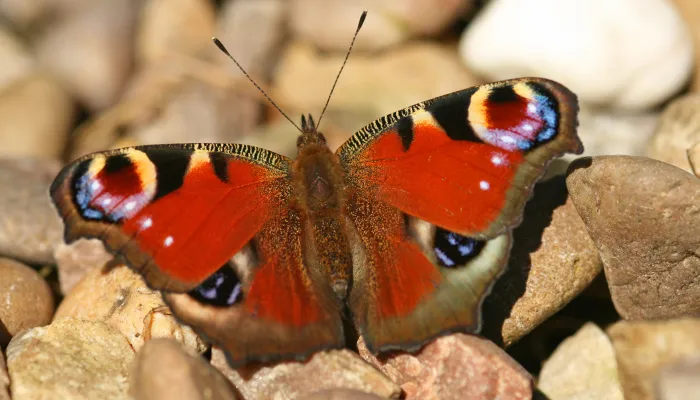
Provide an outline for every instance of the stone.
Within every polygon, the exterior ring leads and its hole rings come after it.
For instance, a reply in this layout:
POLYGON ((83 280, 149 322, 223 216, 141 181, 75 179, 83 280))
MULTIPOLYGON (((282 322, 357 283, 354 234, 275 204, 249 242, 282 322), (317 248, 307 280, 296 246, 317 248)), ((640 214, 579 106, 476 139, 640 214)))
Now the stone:
POLYGON ((691 82, 691 88, 692 92, 697 92, 700 87, 700 76, 698 73, 698 69, 700 66, 700 5, 696 0, 673 0, 669 2, 675 6, 692 36, 694 50, 694 61, 695 69, 693 74, 693 78, 691 82))
POLYGON ((385 397, 381 397, 374 394, 364 392, 352 389, 330 389, 319 391, 299 399, 300 400, 379 400, 386 399, 385 397))
POLYGON ((0 400, 10 400, 9 393, 9 386, 10 382, 6 365, 4 355, 2 350, 0 350, 0 400))
POLYGON ((650 142, 647 152, 647 156, 678 167, 687 171, 691 171, 687 150, 692 146, 700 142, 700 94, 689 94, 674 100, 666 107, 662 114, 655 133, 650 142))
POLYGON ((106 270, 97 264, 66 296, 57 309, 55 319, 70 317, 94 321, 102 321, 122 334, 135 351, 139 351, 146 341, 156 337, 172 338, 178 341, 192 354, 202 354, 207 347, 202 340, 190 327, 180 324, 163 301, 161 293, 148 288, 140 275, 124 265, 113 265, 106 270))
POLYGON ((14 0, 4 0, 0 2, 0 14, 15 28, 24 32, 28 31, 33 33, 36 29, 49 24, 56 19, 79 10, 95 0, 46 0, 36 1, 14 0))
POLYGON ((401 389, 383 374, 360 358, 357 354, 347 349, 318 352, 305 362, 283 362, 272 365, 253 365, 235 369, 230 368, 222 351, 218 348, 213 347, 211 363, 231 381, 245 400, 285 398, 294 399, 309 395, 321 390, 330 389, 353 389, 387 398, 399 398, 401 389))
POLYGON ((577 94, 581 102, 592 105, 632 110, 649 109, 663 102, 682 89, 689 79, 693 68, 693 44, 691 35, 676 9, 667 0, 648 0, 643 8, 634 0, 602 0, 579 2, 564 2, 557 0, 540 0, 524 2, 517 0, 495 0, 490 2, 478 13, 461 38, 460 55, 472 71, 491 80, 498 80, 523 76, 543 76, 560 82, 577 94), (533 21, 547 21, 547 23, 533 23, 533 21))
POLYGON ((687 151, 688 158, 691 168, 694 172, 696 176, 700 177, 700 142, 689 149, 687 151))
POLYGON ((683 400, 700 398, 700 366, 700 354, 692 357, 686 358, 680 361, 662 368, 659 373, 656 382, 656 395, 659 400, 683 400))
POLYGON ((39 63, 49 71, 59 77, 65 86, 91 111, 103 110, 117 101, 131 72, 133 45, 133 33, 138 14, 140 1, 136 0, 113 1, 107 0, 98 0, 91 3, 70 14, 45 30, 36 45, 39 63))
POLYGON ((60 244, 55 247, 54 254, 54 258, 56 262, 61 293, 68 294, 75 286, 86 274, 94 269, 104 267, 106 263, 112 260, 113 256, 107 252, 100 240, 81 238, 70 244, 60 244))
POLYGON ((558 311, 585 289, 603 269, 597 250, 573 204, 568 195, 564 179, 560 176, 537 184, 532 198, 526 205, 522 224, 514 230, 514 243, 508 267, 484 302, 482 314, 483 322, 482 334, 498 344, 510 346, 558 311))
POLYGON ((607 330, 614 347, 619 368, 619 374, 623 389, 625 399, 646 400, 655 399, 654 387, 657 377, 661 370, 680 361, 700 354, 700 318, 683 318, 663 321, 620 321, 610 326, 607 330))
POLYGON ((237 398, 234 394, 227 379, 216 369, 200 357, 190 355, 177 341, 159 338, 148 341, 137 354, 136 358, 131 368, 129 393, 134 399, 143 400, 155 399, 220 400, 233 400, 237 398))
POLYGON ((349 2, 342 0, 293 0, 290 5, 290 23, 292 32, 296 37, 309 42, 322 49, 340 52, 346 51, 363 10, 370 10, 355 43, 356 51, 373 51, 385 49, 403 42, 412 37, 434 35, 444 30, 471 9, 475 2, 471 0, 453 0, 441 1, 439 8, 430 0, 365 0, 349 2))
POLYGON ((0 93, 0 152, 0 156, 6 156, 49 159, 56 160, 61 157, 67 142, 75 117, 75 105, 71 96, 53 77, 41 72, 26 76, 5 87, 0 93))
POLYGON ((614 349, 608 337, 598 326, 589 322, 584 325, 576 334, 564 340, 544 364, 539 375, 538 388, 551 400, 565 400, 572 399, 585 400, 589 399, 624 400, 621 385, 618 376, 618 368, 614 349))
POLYGON ((700 225, 700 180, 687 172, 663 162, 642 157, 618 156, 602 156, 575 160, 570 166, 567 183, 572 200, 599 252, 616 310, 625 319, 662 319, 690 315, 700 315, 700 237, 697 233, 700 225))
POLYGON ((418 352, 414 354, 399 352, 378 357, 370 353, 361 338, 358 341, 358 348, 361 356, 379 369, 400 386, 406 395, 406 400, 431 399, 460 399, 464 400, 477 399, 532 399, 533 384, 531 375, 504 351, 489 340, 473 335, 453 334, 437 338, 427 344, 418 352))
POLYGON ((51 320, 54 310, 54 304, 53 293, 45 280, 33 269, 21 263, 5 258, 0 258, 0 348, 4 348, 13 336, 23 330, 48 324, 51 320))
POLYGON ((7 349, 7 361, 11 384, 12 400, 47 399, 72 399, 76 400, 101 399, 127 400, 129 366, 134 358, 134 353, 128 342, 120 333, 101 322, 67 318, 52 322, 49 326, 30 329, 14 337, 7 349))
POLYGON ((54 209, 47 193, 49 187, 59 169, 59 165, 52 161, 36 159, 4 158, 0 157, 0 188, 12 188, 12 190, 0 190, 0 256, 6 256, 30 263, 39 264, 53 264, 53 258, 52 254, 54 247, 63 242, 63 225, 60 218, 54 209))
MULTIPOLYGON (((352 54, 336 87, 326 114, 342 113, 363 116, 355 120, 352 132, 380 117, 416 103, 481 83, 464 68, 453 50, 448 46, 426 43, 413 43, 378 55, 352 54)), ((278 67, 272 96, 281 104, 289 105, 286 109, 291 116, 297 112, 312 113, 315 117, 324 108, 331 87, 344 58, 342 54, 320 55, 309 46, 299 43, 293 43, 285 51, 278 67)))
POLYGON ((214 47, 211 41, 215 27, 215 11, 213 2, 206 0, 148 0, 145 4, 140 20, 138 30, 136 52, 138 61, 141 65, 155 62, 166 59, 174 54, 193 56, 204 54, 209 47, 214 47))
POLYGON ((3 60, 3 67, 0 71, 0 92, 13 83, 21 80, 35 71, 35 63, 31 55, 25 47, 17 37, 5 27, 0 26, 0 60, 3 60))

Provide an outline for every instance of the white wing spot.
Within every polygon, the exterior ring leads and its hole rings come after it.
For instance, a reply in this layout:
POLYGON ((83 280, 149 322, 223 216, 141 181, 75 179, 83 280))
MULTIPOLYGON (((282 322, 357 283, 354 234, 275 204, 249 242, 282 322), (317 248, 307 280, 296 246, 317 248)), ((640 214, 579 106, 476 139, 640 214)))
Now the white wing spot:
POLYGON ((167 236, 164 241, 165 248, 166 247, 168 247, 172 245, 174 241, 173 237, 171 236, 167 236))
POLYGON ((537 110, 537 106, 536 108, 535 104, 528 104, 527 109, 527 111, 531 113, 535 113, 537 110))
POLYGON ((498 166, 503 165, 505 161, 504 160, 501 154, 494 154, 491 159, 491 161, 494 166, 498 166))
POLYGON ((481 180, 479 183, 480 188, 485 191, 486 190, 490 189, 490 185, 489 182, 481 180))
POLYGON ((107 206, 111 204, 112 200, 112 199, 108 197, 104 199, 103 198, 102 204, 103 206, 107 206))
POLYGON ((134 201, 130 201, 125 205, 125 209, 128 211, 132 211, 135 207, 136 206, 136 202, 134 201))
POLYGON ((101 189, 101 185, 98 181, 94 180, 90 185, 90 189, 93 191, 96 191, 100 189, 101 189))
POLYGON ((150 228, 151 227, 153 223, 151 217, 144 219, 141 224, 141 228, 144 229, 150 228))
POLYGON ((522 127, 526 132, 530 132, 534 129, 532 125, 528 124, 524 124, 522 127))

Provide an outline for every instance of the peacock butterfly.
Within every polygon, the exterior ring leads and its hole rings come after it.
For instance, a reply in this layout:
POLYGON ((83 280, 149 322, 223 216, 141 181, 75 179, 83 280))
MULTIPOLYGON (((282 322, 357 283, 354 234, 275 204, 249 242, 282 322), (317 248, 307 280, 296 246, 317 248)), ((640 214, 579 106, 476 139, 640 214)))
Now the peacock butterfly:
POLYGON ((416 350, 427 341, 445 333, 479 331, 481 303, 506 265, 511 245, 511 230, 518 225, 534 184, 552 159, 568 152, 580 154, 584 148, 576 134, 577 97, 557 82, 539 78, 520 78, 473 87, 416 104, 380 118, 362 128, 333 153, 310 115, 302 118, 296 160, 248 145, 196 143, 141 146, 96 153, 78 159, 61 170, 50 188, 51 197, 65 223, 66 242, 85 237, 100 238, 111 252, 142 274, 149 286, 161 290, 177 317, 226 350, 230 365, 288 359, 305 359, 317 350, 344 347, 346 323, 350 319, 371 351, 416 350))

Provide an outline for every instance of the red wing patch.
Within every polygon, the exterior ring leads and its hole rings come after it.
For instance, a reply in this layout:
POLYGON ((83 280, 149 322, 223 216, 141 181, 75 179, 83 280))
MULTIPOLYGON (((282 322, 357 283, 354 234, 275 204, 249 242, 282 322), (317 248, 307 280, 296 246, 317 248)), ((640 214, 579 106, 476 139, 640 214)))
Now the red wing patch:
POLYGON ((550 81, 535 79, 521 79, 496 83, 462 91, 424 102, 383 118, 364 128, 337 151, 348 175, 348 184, 373 193, 379 198, 407 213, 463 235, 484 238, 495 237, 519 223, 524 205, 535 183, 551 159, 566 152, 582 152, 582 147, 575 133, 576 117, 575 96, 561 86, 550 81))
POLYGON ((216 149, 215 144, 199 148, 194 145, 189 147, 165 146, 149 146, 93 155, 68 166, 57 178, 51 190, 52 198, 66 221, 66 236, 68 240, 81 236, 100 237, 112 251, 123 256, 130 265, 143 273, 148 283, 155 288, 182 291, 192 289, 213 273, 252 238, 289 195, 289 185, 284 160, 279 156, 244 146, 237 147, 239 154, 206 151, 216 149))

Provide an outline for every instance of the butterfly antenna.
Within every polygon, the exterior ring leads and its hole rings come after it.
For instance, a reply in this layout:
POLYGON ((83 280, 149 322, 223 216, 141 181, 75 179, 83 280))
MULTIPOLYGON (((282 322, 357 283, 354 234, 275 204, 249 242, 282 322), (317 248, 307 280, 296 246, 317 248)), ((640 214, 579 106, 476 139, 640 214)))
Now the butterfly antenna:
POLYGON ((219 39, 214 36, 212 39, 215 45, 236 64, 236 65, 247 78, 265 97, 285 118, 301 132, 303 133, 302 129, 289 118, 287 114, 282 111, 281 109, 267 94, 250 76, 244 69, 228 51, 219 39))
POLYGON ((320 116, 316 125, 318 127, 326 110, 337 83, 352 50, 354 43, 359 32, 365 20, 367 13, 366 9, 361 15, 359 20, 358 25, 350 45, 345 57, 344 61, 337 75, 328 97, 320 116))

